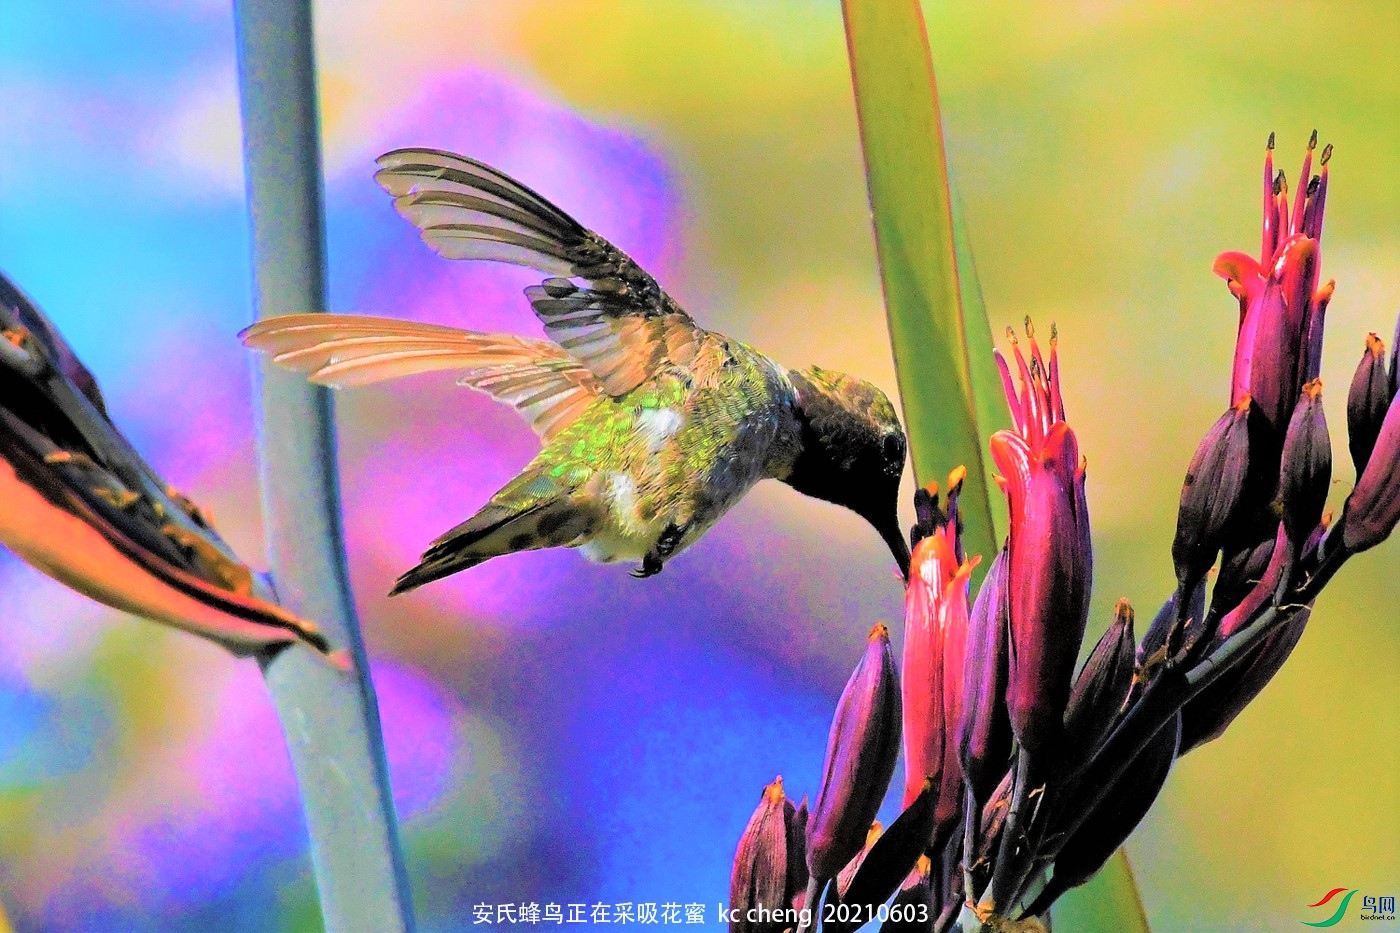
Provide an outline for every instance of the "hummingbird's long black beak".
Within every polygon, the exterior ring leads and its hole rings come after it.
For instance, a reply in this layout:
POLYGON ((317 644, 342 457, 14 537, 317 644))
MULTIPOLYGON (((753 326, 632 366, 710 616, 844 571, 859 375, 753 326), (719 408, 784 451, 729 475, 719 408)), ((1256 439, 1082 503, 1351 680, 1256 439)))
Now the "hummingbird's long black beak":
POLYGON ((898 565, 904 579, 907 583, 910 571, 911 555, 905 534, 896 513, 891 513, 888 518, 882 521, 873 523, 890 550, 898 565))

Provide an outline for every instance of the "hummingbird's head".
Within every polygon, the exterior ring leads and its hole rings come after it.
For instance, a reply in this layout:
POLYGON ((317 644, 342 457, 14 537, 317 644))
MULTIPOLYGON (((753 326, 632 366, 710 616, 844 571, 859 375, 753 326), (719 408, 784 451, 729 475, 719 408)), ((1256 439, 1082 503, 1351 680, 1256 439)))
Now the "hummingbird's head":
POLYGON ((891 401, 876 385, 856 377, 814 366, 808 369, 788 372, 797 396, 796 414, 802 425, 802 448, 785 482, 801 493, 847 507, 866 519, 882 536, 907 579, 911 555, 898 516, 899 489, 907 453, 906 438, 891 401))

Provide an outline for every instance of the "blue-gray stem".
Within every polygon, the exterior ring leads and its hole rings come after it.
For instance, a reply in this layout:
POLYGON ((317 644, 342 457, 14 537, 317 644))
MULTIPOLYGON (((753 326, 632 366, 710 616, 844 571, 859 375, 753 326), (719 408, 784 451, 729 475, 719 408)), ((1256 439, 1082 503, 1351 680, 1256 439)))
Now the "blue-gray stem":
MULTIPOLYGON (((378 710, 349 587, 343 547, 331 400, 327 391, 265 364, 261 373, 258 448, 268 555, 279 601, 320 625, 332 646, 350 660, 350 670, 339 670, 300 645, 264 661, 263 670, 284 730, 300 789, 325 926, 329 930, 411 931, 412 909, 385 760, 378 710)), ((237 49, 257 315, 325 309, 325 265, 318 119, 310 0, 236 0, 237 49)))

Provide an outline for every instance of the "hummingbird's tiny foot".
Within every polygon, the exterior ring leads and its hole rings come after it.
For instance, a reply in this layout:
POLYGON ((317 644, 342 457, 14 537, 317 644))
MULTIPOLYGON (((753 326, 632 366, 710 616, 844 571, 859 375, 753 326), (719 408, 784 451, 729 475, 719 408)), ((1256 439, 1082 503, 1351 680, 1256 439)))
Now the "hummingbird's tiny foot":
POLYGON ((644 558, 640 567, 630 571, 630 575, 635 578, 642 579, 650 577, 660 573, 663 567, 663 562, 655 553, 648 553, 644 558))
MULTIPOLYGON (((654 551, 654 556, 661 559, 671 556, 679 545, 690 525, 687 523, 683 525, 670 524, 663 531, 659 537, 654 551)), ((653 555, 648 555, 649 559, 653 555)))

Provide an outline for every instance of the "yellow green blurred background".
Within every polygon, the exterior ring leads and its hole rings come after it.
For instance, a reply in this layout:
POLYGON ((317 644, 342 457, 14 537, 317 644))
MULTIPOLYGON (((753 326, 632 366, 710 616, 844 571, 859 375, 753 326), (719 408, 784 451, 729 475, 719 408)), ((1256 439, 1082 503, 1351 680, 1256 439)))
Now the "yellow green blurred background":
MULTIPOLYGON (((536 556, 390 604, 381 594, 429 538, 467 515, 529 455, 529 433, 487 402, 431 380, 341 397, 349 543, 370 649, 383 668, 391 768, 412 788, 404 825, 425 930, 468 927, 474 901, 628 897, 662 877, 678 899, 723 900, 728 857, 763 782, 783 770, 791 794, 812 793, 830 709, 872 621, 898 616, 900 599, 879 543, 856 519, 778 488, 761 488, 652 586, 565 555, 536 556)), ((1335 145, 1322 276, 1336 278, 1323 371, 1336 457, 1334 507, 1353 481, 1343 436, 1345 388, 1369 330, 1389 339, 1400 304, 1400 3, 925 2, 950 158, 994 331, 1029 316, 1058 326, 1067 408, 1087 458, 1096 555, 1092 640, 1125 595, 1148 616, 1173 585, 1169 549, 1181 476, 1198 439, 1226 405, 1237 304, 1209 268, 1218 251, 1257 249, 1260 160, 1270 130, 1291 181, 1311 129, 1335 145)), ((397 314, 486 329, 537 327, 517 289, 530 281, 434 263, 372 186, 372 157, 397 145, 452 147, 504 167, 643 260, 701 323, 755 344, 792 366, 817 362, 894 386, 837 2, 341 0, 317 4, 334 310, 397 314)), ((241 553, 258 553, 246 364, 232 334, 250 314, 230 9, 215 0, 7 4, 0 16, 0 262, 63 328, 100 380, 118 385, 115 413, 182 489, 208 502, 241 553)), ((91 608, 12 561, 0 567, 3 606, 0 683, 27 700, 0 701, 0 897, 17 929, 297 929, 314 921, 303 844, 294 834, 268 846, 242 837, 271 829, 239 808, 295 819, 280 758, 248 778, 226 763, 163 806, 153 802, 205 748, 278 746, 256 678, 214 649, 91 608), (153 879, 184 851, 193 892, 153 879), (208 683, 238 683, 236 728, 208 683), (118 869, 149 843, 162 852, 124 876, 118 869), (244 840, 224 847, 187 840, 212 830, 244 840)), ((1289 664, 1222 739, 1179 762, 1158 805, 1128 845, 1155 930, 1294 930, 1309 905, 1336 886, 1394 895, 1400 882, 1400 543, 1358 557, 1327 591, 1289 664)))

